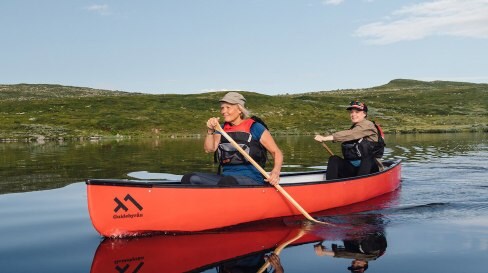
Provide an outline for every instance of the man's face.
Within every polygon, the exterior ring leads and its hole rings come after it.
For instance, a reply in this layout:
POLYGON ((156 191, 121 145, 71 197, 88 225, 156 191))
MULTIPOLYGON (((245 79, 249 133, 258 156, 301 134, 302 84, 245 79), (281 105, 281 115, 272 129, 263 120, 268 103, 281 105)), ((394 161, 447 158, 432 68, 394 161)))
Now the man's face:
POLYGON ((365 271, 364 268, 367 264, 367 262, 366 261, 358 260, 353 260, 351 263, 351 268, 352 272, 363 273, 365 271))

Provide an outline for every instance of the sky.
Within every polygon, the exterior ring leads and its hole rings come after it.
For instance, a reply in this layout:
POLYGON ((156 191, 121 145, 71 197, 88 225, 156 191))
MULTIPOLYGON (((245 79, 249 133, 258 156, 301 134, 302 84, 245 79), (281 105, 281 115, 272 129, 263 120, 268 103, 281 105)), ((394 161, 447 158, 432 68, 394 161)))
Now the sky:
POLYGON ((149 1, 119 0, 106 1, 64 0, 1 0, 0 5, 0 84, 37 83, 54 84, 156 94, 193 94, 214 91, 237 90, 251 91, 270 95, 372 87, 385 84, 394 79, 441 80, 481 83, 488 83, 488 0, 429 0, 425 1, 389 0, 167 0, 149 1))

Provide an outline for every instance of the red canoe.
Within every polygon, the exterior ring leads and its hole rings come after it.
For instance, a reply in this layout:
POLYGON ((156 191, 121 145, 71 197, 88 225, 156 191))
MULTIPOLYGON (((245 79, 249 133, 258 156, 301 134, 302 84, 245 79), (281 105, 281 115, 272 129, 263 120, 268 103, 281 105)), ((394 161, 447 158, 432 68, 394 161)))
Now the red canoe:
MULTIPOLYGON (((91 179, 86 181, 89 213, 95 229, 103 236, 113 236, 134 235, 156 231, 199 231, 213 229, 266 219, 302 214, 271 185, 257 186, 238 186, 226 187, 194 185, 183 185, 179 182, 91 179)), ((325 181, 326 171, 317 171, 287 174, 282 175, 280 184, 307 212, 311 213, 361 202, 392 191, 399 187, 401 179, 401 160, 384 162, 385 170, 374 174, 346 179, 325 181)))

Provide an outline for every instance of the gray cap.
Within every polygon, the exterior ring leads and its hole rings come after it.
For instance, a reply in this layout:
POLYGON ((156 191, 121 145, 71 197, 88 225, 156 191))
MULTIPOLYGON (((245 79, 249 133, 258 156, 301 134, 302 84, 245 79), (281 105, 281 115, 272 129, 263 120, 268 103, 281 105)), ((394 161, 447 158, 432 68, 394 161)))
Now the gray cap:
POLYGON ((246 99, 240 94, 236 92, 229 92, 218 102, 226 102, 232 104, 239 104, 242 106, 244 106, 246 101, 246 99))

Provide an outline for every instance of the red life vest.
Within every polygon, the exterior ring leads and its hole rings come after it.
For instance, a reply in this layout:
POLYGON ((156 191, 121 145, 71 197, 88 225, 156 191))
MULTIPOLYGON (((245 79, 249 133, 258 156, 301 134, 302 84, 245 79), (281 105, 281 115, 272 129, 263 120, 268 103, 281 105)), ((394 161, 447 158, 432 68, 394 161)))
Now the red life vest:
MULTIPOLYGON (((245 151, 259 164, 264 168, 266 161, 266 155, 267 151, 258 140, 252 137, 251 132, 251 128, 255 121, 250 118, 244 120, 238 125, 233 126, 229 123, 224 123, 223 130, 245 151)), ((232 144, 227 141, 223 136, 218 146, 217 154, 220 165, 227 165, 250 164, 245 157, 240 154, 240 152, 235 149, 232 144)))

